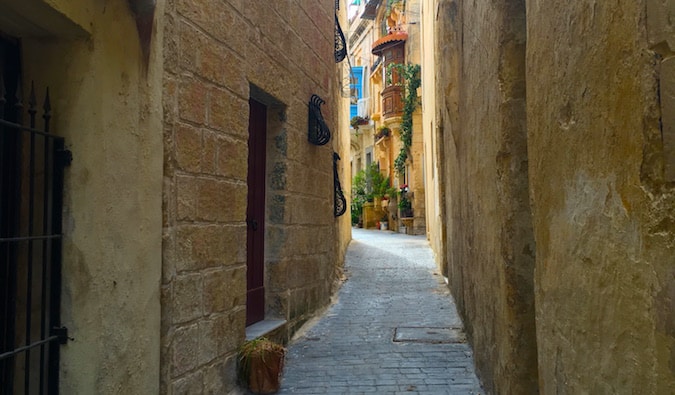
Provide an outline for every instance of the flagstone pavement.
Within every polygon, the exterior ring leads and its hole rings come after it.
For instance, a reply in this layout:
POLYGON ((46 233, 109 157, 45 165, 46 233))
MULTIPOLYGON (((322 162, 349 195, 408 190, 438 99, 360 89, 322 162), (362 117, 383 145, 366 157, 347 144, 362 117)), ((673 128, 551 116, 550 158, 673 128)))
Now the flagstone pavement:
POLYGON ((367 230, 354 228, 352 242, 347 251, 345 267, 346 280, 338 293, 336 302, 308 329, 304 331, 290 344, 280 394, 485 394, 475 374, 472 351, 466 341, 453 299, 433 260, 432 252, 424 236, 410 236, 389 231, 367 230))

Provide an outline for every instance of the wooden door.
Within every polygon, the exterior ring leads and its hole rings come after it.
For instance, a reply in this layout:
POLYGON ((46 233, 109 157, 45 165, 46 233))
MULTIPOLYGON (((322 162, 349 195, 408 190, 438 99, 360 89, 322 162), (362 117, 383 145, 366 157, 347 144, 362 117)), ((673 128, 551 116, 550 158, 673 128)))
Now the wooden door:
POLYGON ((246 322, 247 326, 264 319, 265 311, 264 266, 265 201, 266 175, 266 147, 267 109, 265 105, 250 98, 249 136, 248 176, 247 235, 247 299, 246 322))

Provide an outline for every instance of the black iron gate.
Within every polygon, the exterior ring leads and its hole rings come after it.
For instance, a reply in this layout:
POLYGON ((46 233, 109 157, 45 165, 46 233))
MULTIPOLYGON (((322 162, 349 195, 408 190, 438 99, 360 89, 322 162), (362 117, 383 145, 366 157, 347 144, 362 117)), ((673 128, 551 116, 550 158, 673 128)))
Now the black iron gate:
POLYGON ((8 47, 6 42, 0 42, 3 46, 0 56, 0 394, 56 394, 58 390, 59 346, 67 341, 67 333, 60 323, 61 263, 61 241, 63 170, 70 162, 70 153, 64 149, 64 140, 49 133, 51 110, 48 90, 43 101, 42 128, 37 130, 37 102, 32 88, 25 113, 21 96, 20 79, 17 72, 6 64, 2 71, 2 56, 8 47), (25 116, 28 124, 22 123, 25 116))

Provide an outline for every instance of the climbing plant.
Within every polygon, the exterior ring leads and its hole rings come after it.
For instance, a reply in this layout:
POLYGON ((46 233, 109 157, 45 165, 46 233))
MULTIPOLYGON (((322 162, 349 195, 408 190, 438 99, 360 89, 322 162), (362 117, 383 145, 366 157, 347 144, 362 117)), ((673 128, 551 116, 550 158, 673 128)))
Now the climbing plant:
POLYGON ((405 163, 408 157, 409 150, 412 142, 413 114, 419 102, 417 98, 417 90, 421 84, 421 66, 417 64, 391 64, 387 66, 387 78, 391 78, 392 72, 397 72, 402 82, 400 84, 404 86, 403 97, 403 110, 400 135, 403 145, 399 154, 393 163, 397 174, 402 175, 405 171, 405 163))

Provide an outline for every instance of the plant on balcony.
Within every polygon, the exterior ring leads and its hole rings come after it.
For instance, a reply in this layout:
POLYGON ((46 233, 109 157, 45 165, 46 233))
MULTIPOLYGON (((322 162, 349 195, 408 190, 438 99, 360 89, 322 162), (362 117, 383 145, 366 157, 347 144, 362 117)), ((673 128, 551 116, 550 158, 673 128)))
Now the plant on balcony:
POLYGON ((387 75, 390 76, 395 70, 402 78, 404 89, 403 96, 403 110, 400 135, 403 145, 400 152, 394 163, 395 171, 400 175, 404 174, 405 170, 405 163, 408 158, 409 150, 412 142, 413 114, 419 102, 417 96, 417 90, 421 84, 421 67, 417 64, 391 64, 387 66, 387 75))
POLYGON ((357 115, 357 116, 352 117, 350 121, 350 126, 355 129, 358 129, 359 125, 366 125, 370 122, 368 117, 362 117, 357 115))
POLYGON ((410 201, 407 197, 403 196, 401 196, 400 200, 398 203, 398 207, 400 212, 400 216, 401 218, 412 217, 412 205, 410 201))
POLYGON ((391 132, 390 128, 389 128, 385 126, 379 126, 375 135, 375 139, 376 141, 380 139, 381 138, 389 136, 391 132))

